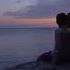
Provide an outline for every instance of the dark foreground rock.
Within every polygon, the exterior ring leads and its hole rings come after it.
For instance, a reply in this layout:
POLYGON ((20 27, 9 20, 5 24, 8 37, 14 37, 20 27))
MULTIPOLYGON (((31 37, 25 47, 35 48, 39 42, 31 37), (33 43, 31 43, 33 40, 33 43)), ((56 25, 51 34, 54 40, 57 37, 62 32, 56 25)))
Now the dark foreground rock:
POLYGON ((50 51, 45 53, 44 53, 40 55, 37 59, 37 61, 29 62, 24 64, 20 64, 12 67, 7 70, 47 70, 45 69, 49 70, 50 67, 49 66, 51 65, 52 57, 52 51, 50 51))
POLYGON ((56 65, 55 63, 55 66, 52 62, 52 51, 51 51, 44 53, 40 55, 37 59, 37 61, 34 61, 22 64, 16 65, 7 69, 8 70, 70 70, 70 62, 68 63, 64 63, 58 64, 56 65))
POLYGON ((8 70, 50 70, 51 68, 51 64, 50 63, 46 63, 33 61, 34 62, 29 62, 24 64, 20 64, 7 69, 8 70))
POLYGON ((8 70, 70 70, 70 63, 64 64, 54 65, 54 67, 51 63, 47 63, 32 61, 34 62, 29 62, 24 64, 20 64, 7 69, 8 70))
POLYGON ((46 52, 42 54, 37 58, 37 63, 38 61, 45 62, 51 62, 52 60, 52 51, 48 51, 50 52, 46 52))

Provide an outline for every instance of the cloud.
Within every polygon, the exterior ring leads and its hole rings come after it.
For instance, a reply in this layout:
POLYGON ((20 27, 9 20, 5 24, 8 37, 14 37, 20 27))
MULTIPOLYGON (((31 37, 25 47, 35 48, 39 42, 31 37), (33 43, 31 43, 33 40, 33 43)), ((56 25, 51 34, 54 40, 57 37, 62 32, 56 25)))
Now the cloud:
POLYGON ((22 1, 21 0, 17 0, 16 3, 21 3, 22 1))
POLYGON ((70 10, 70 0, 65 1, 67 0, 38 0, 38 1, 37 5, 29 5, 24 8, 22 8, 17 11, 13 12, 9 11, 3 14, 5 15, 17 17, 41 17, 54 16, 58 13, 61 12, 69 12, 70 10))
POLYGON ((26 2, 26 0, 16 0, 16 3, 19 3, 26 2))

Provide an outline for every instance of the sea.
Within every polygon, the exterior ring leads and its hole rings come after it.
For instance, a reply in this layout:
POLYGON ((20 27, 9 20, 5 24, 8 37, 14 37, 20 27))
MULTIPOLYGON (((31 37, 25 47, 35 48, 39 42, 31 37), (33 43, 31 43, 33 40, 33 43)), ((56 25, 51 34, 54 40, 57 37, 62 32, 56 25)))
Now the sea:
POLYGON ((55 28, 0 28, 0 70, 5 70, 9 67, 13 67, 12 66, 28 62, 35 61, 36 61, 39 56, 43 53, 47 52, 54 49, 55 43, 55 28))

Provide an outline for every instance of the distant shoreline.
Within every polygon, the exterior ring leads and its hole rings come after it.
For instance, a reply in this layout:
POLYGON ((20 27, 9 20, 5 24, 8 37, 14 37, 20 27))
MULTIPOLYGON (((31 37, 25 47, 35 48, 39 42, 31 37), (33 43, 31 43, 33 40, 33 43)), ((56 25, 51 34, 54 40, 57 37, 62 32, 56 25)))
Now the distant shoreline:
POLYGON ((21 27, 0 27, 0 29, 57 29, 57 27, 25 27, 27 28, 21 27))

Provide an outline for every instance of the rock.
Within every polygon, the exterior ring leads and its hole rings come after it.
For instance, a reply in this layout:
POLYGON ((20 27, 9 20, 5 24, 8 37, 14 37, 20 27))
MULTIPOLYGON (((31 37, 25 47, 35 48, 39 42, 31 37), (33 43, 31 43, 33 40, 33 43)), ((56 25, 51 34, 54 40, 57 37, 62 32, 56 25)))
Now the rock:
POLYGON ((52 68, 51 63, 47 63, 35 62, 29 62, 27 63, 16 65, 8 69, 5 70, 70 70, 70 62, 69 64, 67 63, 68 64, 63 64, 55 65, 55 67, 53 67, 52 68))
POLYGON ((45 62, 51 62, 52 60, 52 51, 51 51, 44 53, 40 55, 37 59, 37 63, 38 61, 45 62))

